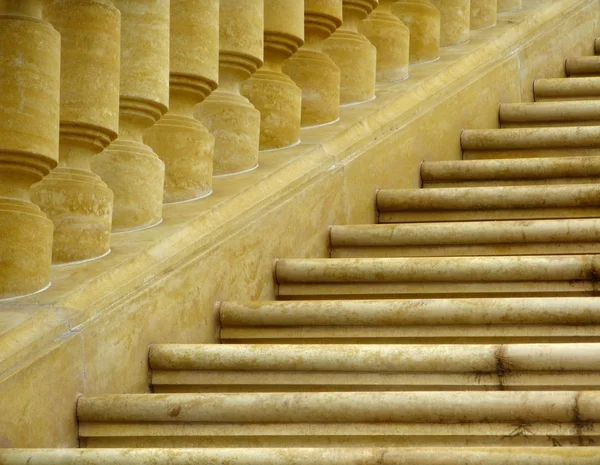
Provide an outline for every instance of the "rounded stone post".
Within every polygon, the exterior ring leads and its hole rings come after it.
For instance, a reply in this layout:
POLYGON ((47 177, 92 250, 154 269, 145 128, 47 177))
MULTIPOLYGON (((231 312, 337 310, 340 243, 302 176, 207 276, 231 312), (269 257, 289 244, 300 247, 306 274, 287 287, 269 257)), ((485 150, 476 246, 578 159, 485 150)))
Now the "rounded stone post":
POLYGON ((429 0, 402 0, 392 5, 392 13, 405 23, 410 31, 410 63, 417 63, 433 61, 439 58, 440 52, 440 11, 432 5, 429 0))
POLYGON ((29 191, 32 184, 39 181, 57 165, 59 132, 60 58, 60 35, 49 23, 42 20, 42 10, 48 0, 0 0, 0 299, 24 295, 44 289, 48 285, 52 252, 53 224, 29 198, 29 191))
POLYGON ((325 124, 337 121, 339 117, 340 91, 340 69, 327 55, 322 52, 323 41, 329 37, 342 23, 342 0, 304 0, 304 24, 305 44, 290 58, 283 62, 282 69, 302 90, 301 126, 306 127, 325 124))
POLYGON ((522 0, 497 0, 498 4, 498 10, 497 8, 498 13, 502 12, 513 11, 518 10, 522 8, 522 0))
POLYGON ((202 124, 194 118, 194 106, 201 102, 217 87, 218 74, 219 0, 171 0, 170 53, 170 87, 169 112, 145 133, 144 140, 158 155, 165 164, 164 203, 187 201, 204 197, 212 193, 212 181, 214 138, 202 124))
POLYGON ((498 7, 497 0, 471 0, 470 20, 471 24, 471 30, 477 30, 492 27, 496 24, 498 7))
POLYGON ((169 27, 170 19, 169 0, 114 0, 114 4, 120 9, 122 22, 119 136, 105 151, 93 158, 91 166, 93 171, 101 176, 114 194, 113 221, 113 232, 133 231, 156 225, 161 222, 164 181, 164 164, 148 145, 143 144, 143 132, 155 123, 168 110, 169 94, 169 27))
POLYGON ((409 77, 409 58, 410 32, 407 26, 395 16, 391 14, 391 6, 397 0, 379 0, 379 5, 365 20, 361 21, 358 30, 377 48, 376 82, 381 83, 403 80, 409 77))
POLYGON ((358 32, 358 28, 360 21, 366 18, 378 5, 378 0, 343 0, 343 25, 325 41, 323 47, 324 52, 338 65, 341 71, 340 103, 344 105, 372 100, 375 96, 376 70, 376 49, 362 33, 358 32))
POLYGON ((264 0, 264 65, 252 76, 242 84, 242 92, 261 114, 259 148, 263 150, 285 147, 299 142, 299 135, 301 115, 302 90, 282 70, 282 62, 293 54, 304 42, 304 3, 297 0, 264 0))
POLYGON ((117 137, 119 103, 120 13, 109 0, 57 0, 45 10, 45 17, 61 35, 61 69, 59 167, 31 188, 31 198, 48 216, 54 223, 53 263, 71 263, 101 257, 109 251, 113 201, 113 194, 99 176, 91 172, 90 163, 92 157, 103 150, 117 137))
POLYGON ((264 15, 263 0, 219 0, 219 88, 195 109, 195 115, 215 138, 213 169, 215 175, 233 174, 248 171, 257 167, 260 126, 260 114, 248 100, 240 94, 241 82, 251 76, 262 63, 263 55, 263 39, 264 15))
POLYGON ((470 10, 471 0, 431 0, 434 6, 439 10, 441 15, 440 34, 440 46, 443 47, 458 45, 468 42, 470 38, 470 10))

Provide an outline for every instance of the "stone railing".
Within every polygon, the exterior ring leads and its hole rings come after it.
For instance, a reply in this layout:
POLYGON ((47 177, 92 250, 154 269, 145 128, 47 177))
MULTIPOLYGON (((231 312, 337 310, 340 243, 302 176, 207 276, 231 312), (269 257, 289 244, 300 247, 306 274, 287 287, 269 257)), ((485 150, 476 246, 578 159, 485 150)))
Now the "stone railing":
POLYGON ((298 143, 300 128, 337 122, 340 106, 374 99, 376 84, 408 78, 410 64, 438 59, 440 47, 463 43, 469 39, 469 29, 488 27, 496 23, 496 12, 519 8, 520 0, 131 0, 0 0, 0 299, 19 297, 45 289, 49 284, 50 264, 70 264, 97 259, 110 252, 110 232, 132 232, 160 224, 163 203, 191 201, 212 193, 212 177, 246 172, 259 166, 259 150, 283 148, 298 143))

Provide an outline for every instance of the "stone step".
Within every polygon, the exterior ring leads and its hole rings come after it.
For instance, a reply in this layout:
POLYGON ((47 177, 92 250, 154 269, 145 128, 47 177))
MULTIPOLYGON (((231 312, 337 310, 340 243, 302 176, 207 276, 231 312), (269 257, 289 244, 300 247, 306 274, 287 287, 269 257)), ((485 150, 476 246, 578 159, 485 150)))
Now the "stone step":
POLYGON ((600 439, 600 391, 489 391, 443 392, 335 392, 279 393, 146 394, 85 396, 79 397, 77 409, 81 447, 295 447, 309 445, 313 447, 458 446, 553 446, 595 445, 600 439))
POLYGON ((547 256, 450 257, 372 258, 287 259, 277 260, 275 267, 275 274, 279 287, 278 296, 280 300, 337 298, 342 299, 372 298, 467 297, 555 296, 589 296, 597 294, 600 257, 593 255, 551 255, 547 256))
POLYGON ((600 75, 600 57, 596 56, 581 56, 577 57, 570 57, 565 60, 565 71, 568 76, 595 76, 600 75))
POLYGON ((331 258, 441 256, 535 255, 552 254, 580 254, 600 252, 600 219, 596 218, 581 219, 531 220, 398 224, 356 225, 333 226, 330 231, 331 258))
POLYGON ((600 77, 572 77, 568 78, 542 78, 534 80, 533 87, 535 101, 560 100, 573 100, 596 99, 600 98, 600 77))
POLYGON ((358 447, 336 448, 300 448, 223 448, 201 449, 147 448, 131 449, 0 449, 0 463, 7 465, 201 465, 209 464, 246 465, 421 465, 448 465, 453 464, 473 465, 477 464, 498 465, 516 464, 521 465, 597 465, 600 461, 600 447, 537 447, 533 449, 526 447, 451 448, 447 447, 434 448, 430 447, 416 448, 406 447, 366 448, 358 447))
POLYGON ((565 218, 600 218, 600 189, 594 184, 572 184, 568 185, 509 186, 406 189, 379 190, 376 197, 376 202, 379 213, 379 223, 406 223, 444 221, 463 221, 549 219, 565 218))
POLYGON ((483 159, 560 157, 571 156, 600 156, 600 126, 575 126, 573 127, 547 127, 525 128, 483 129, 463 130, 461 134, 461 143, 464 160, 483 159))
POLYGON ((506 159, 441 161, 424 161, 421 166, 421 175, 423 187, 474 187, 518 185, 532 185, 577 184, 596 183, 600 182, 600 157, 579 157, 506 159))
POLYGON ((600 38, 595 38, 594 43, 594 51, 596 55, 600 55, 600 38))
POLYGON ((221 302, 219 310, 221 327, 221 342, 226 343, 325 343, 331 344, 364 343, 396 344, 400 343, 429 344, 585 342, 600 342, 600 299, 593 297, 563 297, 559 298, 514 298, 448 299, 282 301, 221 302))
POLYGON ((151 346, 149 356, 152 373, 153 392, 162 393, 219 392, 287 392, 457 390, 600 390, 600 343, 566 344, 426 345, 308 344, 197 345, 165 344, 151 346))
MULTIPOLYGON (((502 128, 529 127, 570 126, 575 126, 600 125, 600 101, 594 100, 583 100, 581 101, 560 101, 512 103, 501 103, 499 109, 499 119, 502 128)), ((600 56, 596 58, 600 61, 600 56)))

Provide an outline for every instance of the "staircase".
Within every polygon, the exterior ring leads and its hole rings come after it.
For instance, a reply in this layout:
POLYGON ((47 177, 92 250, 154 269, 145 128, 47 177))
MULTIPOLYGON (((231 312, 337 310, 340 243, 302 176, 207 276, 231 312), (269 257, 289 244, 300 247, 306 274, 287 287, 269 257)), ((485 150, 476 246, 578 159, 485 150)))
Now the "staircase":
POLYGON ((278 302, 221 302, 219 311, 222 329, 220 345, 153 345, 149 351, 153 394, 81 396, 77 409, 82 450, 9 450, 0 452, 0 464, 86 464, 175 463, 335 465, 350 464, 600 464, 600 300, 600 240, 600 99, 600 57, 579 57, 566 60, 568 78, 535 80, 535 103, 501 104, 499 111, 501 129, 466 130, 460 135, 465 160, 426 162, 422 164, 422 190, 380 190, 376 196, 380 224, 335 226, 331 230, 331 259, 280 259, 273 270, 279 286, 278 302))

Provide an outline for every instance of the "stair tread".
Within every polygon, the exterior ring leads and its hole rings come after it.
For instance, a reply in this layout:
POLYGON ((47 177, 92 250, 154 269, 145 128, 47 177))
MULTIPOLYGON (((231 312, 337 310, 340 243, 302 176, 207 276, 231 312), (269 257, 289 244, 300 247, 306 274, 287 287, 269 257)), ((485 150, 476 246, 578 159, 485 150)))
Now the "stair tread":
POLYGON ((456 448, 444 447, 434 448, 396 447, 374 448, 357 447, 335 448, 327 447, 313 448, 233 448, 183 449, 179 448, 97 449, 0 449, 0 462, 13 465, 72 465, 84 463, 88 465, 134 465, 141 464, 154 465, 213 464, 244 465, 268 464, 281 465, 371 465, 395 465, 399 464, 408 465, 446 465, 450 463, 504 465, 509 462, 524 465, 557 465, 567 463, 571 465, 596 465, 600 459, 600 447, 537 447, 533 449, 526 447, 466 447, 456 448))

